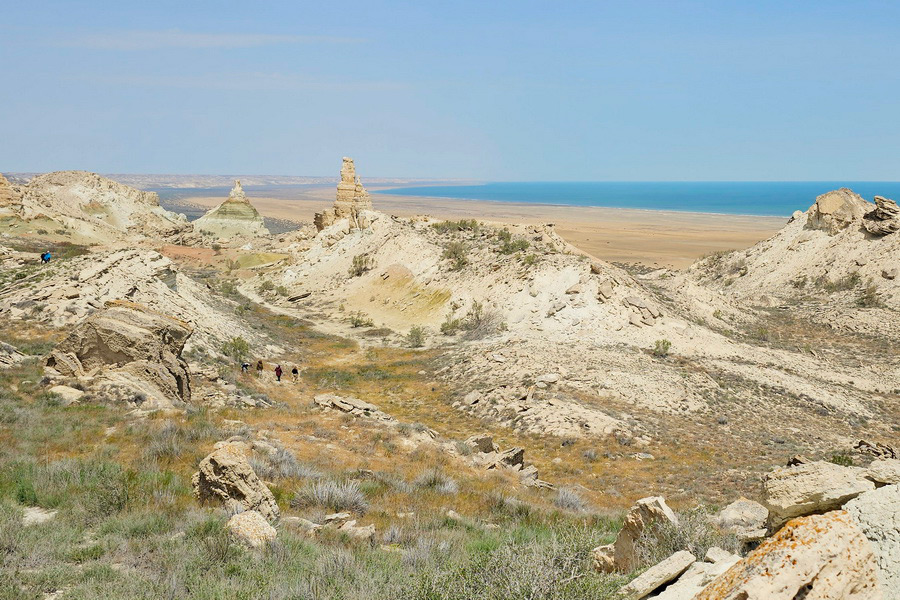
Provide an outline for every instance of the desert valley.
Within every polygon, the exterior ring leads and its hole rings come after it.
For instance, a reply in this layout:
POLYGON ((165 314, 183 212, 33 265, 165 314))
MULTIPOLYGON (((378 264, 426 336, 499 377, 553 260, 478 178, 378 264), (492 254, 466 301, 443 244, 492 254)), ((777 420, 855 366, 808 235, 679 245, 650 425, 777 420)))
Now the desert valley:
POLYGON ((158 196, 86 171, 62 171, 21 179, 0 178, 0 345, 0 587, 5 598, 432 598, 887 599, 900 597, 900 208, 887 197, 868 202, 848 189, 826 190, 786 219, 672 216, 670 225, 604 212, 609 221, 590 230, 577 224, 601 214, 588 209, 499 208, 444 202, 412 204, 368 193, 352 159, 343 158, 338 183, 322 183, 307 200, 258 202, 238 180, 227 198, 194 198, 208 212, 193 221, 161 207, 158 196), (264 216, 290 224, 272 234, 264 216))

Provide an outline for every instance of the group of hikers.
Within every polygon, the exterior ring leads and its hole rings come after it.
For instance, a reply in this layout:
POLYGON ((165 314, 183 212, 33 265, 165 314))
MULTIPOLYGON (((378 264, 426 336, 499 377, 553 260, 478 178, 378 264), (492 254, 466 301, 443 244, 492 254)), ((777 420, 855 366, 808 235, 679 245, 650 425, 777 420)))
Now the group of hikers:
MULTIPOLYGON (((280 364, 276 364, 274 371, 277 380, 279 383, 284 372, 280 364)), ((256 364, 256 371, 257 377, 261 377, 264 369, 264 365, 262 360, 258 360, 256 364)), ((291 371, 291 375, 294 382, 297 383, 299 376, 299 370, 297 366, 294 366, 291 371)), ((243 362, 241 365, 241 369, 242 373, 248 373, 251 366, 249 362, 243 362)))

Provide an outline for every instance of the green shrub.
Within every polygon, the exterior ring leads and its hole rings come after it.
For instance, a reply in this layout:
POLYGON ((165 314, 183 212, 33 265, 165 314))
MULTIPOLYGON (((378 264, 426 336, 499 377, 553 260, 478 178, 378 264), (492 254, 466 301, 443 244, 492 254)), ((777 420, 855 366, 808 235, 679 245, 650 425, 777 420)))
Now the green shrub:
POLYGON ((829 462, 834 464, 842 466, 849 467, 853 466, 853 461, 852 457, 846 454, 840 453, 835 453, 830 457, 829 462))
POLYGON ((655 341, 654 347, 652 351, 653 356, 660 358, 664 358, 668 356, 671 346, 671 342, 666 339, 661 339, 655 341))
POLYGON ((355 277, 360 276, 374 267, 374 260, 367 254, 361 254, 353 257, 351 265, 348 271, 351 277, 355 277))
POLYGON ((257 289, 261 293, 269 292, 275 289, 275 285, 272 281, 268 280, 264 280, 257 289))
POLYGON ((224 342, 221 348, 222 353, 236 361, 244 361, 249 355, 250 349, 249 344, 243 337, 236 337, 225 343, 224 342))
POLYGON ((362 514, 368 509, 368 503, 357 481, 351 480, 337 481, 329 479, 311 482, 291 499, 291 505, 298 508, 310 506, 318 506, 325 507, 337 512, 346 510, 362 514))
POLYGON ((877 308, 884 307, 885 303, 878 294, 878 289, 876 285, 870 281, 856 301, 857 306, 863 308, 877 308))
POLYGON ((854 289, 861 283, 861 277, 858 273, 854 272, 835 280, 831 280, 825 274, 816 279, 816 284, 827 292, 832 293, 854 289))
POLYGON ((475 301, 472 305, 462 321, 462 329, 466 331, 466 339, 481 339, 498 331, 505 330, 506 326, 499 311, 492 309, 485 309, 482 303, 475 301))
POLYGON ((419 348, 425 345, 425 329, 421 326, 416 325, 416 326, 411 327, 407 336, 407 344, 413 348, 419 348))
POLYGON ((366 315, 360 311, 356 312, 351 314, 349 318, 350 323, 352 328, 367 327, 373 327, 375 322, 366 315))
POLYGON ((462 269, 468 264, 468 260, 467 256, 469 249, 465 243, 458 241, 453 241, 446 246, 442 255, 442 259, 447 259, 451 261, 451 270, 457 271, 462 269))
POLYGON ((463 231, 477 232, 480 228, 480 224, 475 220, 464 220, 452 221, 445 221, 434 223, 431 225, 433 229, 440 233, 449 233, 463 231))
POLYGON ((463 324, 462 319, 456 318, 453 317, 453 312, 448 313, 444 321, 440 326, 440 330, 443 335, 453 335, 462 328, 463 324))

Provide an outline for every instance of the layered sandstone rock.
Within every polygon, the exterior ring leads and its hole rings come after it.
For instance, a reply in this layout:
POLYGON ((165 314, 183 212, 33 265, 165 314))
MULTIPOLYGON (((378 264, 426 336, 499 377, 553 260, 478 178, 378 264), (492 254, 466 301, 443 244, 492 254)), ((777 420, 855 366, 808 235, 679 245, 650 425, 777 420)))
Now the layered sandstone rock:
POLYGON ((874 197, 876 208, 865 215, 863 222, 865 229, 871 233, 877 235, 886 235, 900 231, 900 208, 895 201, 879 196, 874 197))
POLYGON ((169 408, 191 400, 190 378, 187 363, 180 357, 185 343, 193 331, 190 325, 182 321, 154 312, 141 305, 125 302, 115 302, 75 326, 67 337, 57 345, 46 360, 47 369, 62 375, 87 379, 94 387, 112 387, 118 390, 130 390, 136 402, 145 408, 169 408))
POLYGON ((790 518, 833 510, 862 493, 875 489, 875 484, 866 477, 866 469, 840 466, 829 462, 819 461, 790 467, 777 468, 766 476, 764 483, 765 498, 764 503, 769 511, 769 523, 772 530, 776 529, 790 518))
POLYGON ((831 191, 817 197, 815 203, 808 211, 809 218, 807 223, 810 228, 824 230, 833 235, 848 227, 855 222, 860 220, 871 209, 871 204, 867 202, 860 196, 847 188, 842 188, 838 190, 831 191))
POLYGON ((21 196, 17 191, 1 173, 0 175, 0 216, 13 215, 18 215, 21 211, 21 196))
POLYGON ((760 503, 745 498, 741 498, 726 506, 716 517, 716 523, 721 529, 733 533, 744 543, 755 541, 764 538, 767 534, 768 509, 760 503))
POLYGON ((686 571, 695 561, 694 555, 687 551, 679 551, 644 572, 620 590, 620 595, 627 600, 639 600, 663 585, 673 580, 686 571))
POLYGON ((211 453, 199 463, 199 471, 191 478, 196 498, 201 502, 216 501, 223 503, 229 509, 241 509, 256 511, 270 522, 279 518, 280 510, 272 493, 258 477, 247 459, 244 444, 225 444, 211 453))
POLYGON ((228 199, 209 211, 194 222, 194 226, 198 231, 221 238, 238 237, 254 237, 270 235, 263 218, 252 204, 243 191, 240 181, 236 179, 234 188, 230 192, 228 199))
POLYGON ((801 598, 825 600, 881 600, 883 596, 879 583, 875 556, 871 545, 847 512, 842 510, 792 520, 774 536, 765 541, 755 550, 714 581, 696 596, 696 600, 795 600, 801 598))
POLYGON ((619 533, 614 543, 595 548, 592 552, 595 569, 605 572, 619 571, 628 573, 637 567, 636 542, 645 529, 657 523, 666 523, 677 524, 677 517, 662 497, 648 497, 637 501, 632 507, 627 515, 622 529, 619 533))
POLYGON ((373 207, 368 193, 362 185, 360 180, 356 173, 352 158, 344 157, 341 172, 341 178, 338 184, 336 198, 333 208, 316 214, 314 218, 314 223, 319 231, 331 225, 337 220, 348 219, 351 228, 359 229, 367 227, 368 223, 362 211, 372 211, 373 207))

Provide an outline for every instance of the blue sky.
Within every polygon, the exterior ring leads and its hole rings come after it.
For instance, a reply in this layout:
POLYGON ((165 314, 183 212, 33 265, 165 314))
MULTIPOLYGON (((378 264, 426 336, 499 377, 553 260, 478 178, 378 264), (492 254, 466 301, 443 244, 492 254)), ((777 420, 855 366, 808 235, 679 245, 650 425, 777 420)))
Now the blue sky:
POLYGON ((0 171, 42 171, 76 168, 102 172, 321 175, 335 175, 342 155, 354 156, 363 176, 434 177, 515 180, 900 180, 900 2, 775 2, 488 2, 167 2, 32 2, 3 0, 0 23, 0 171))

